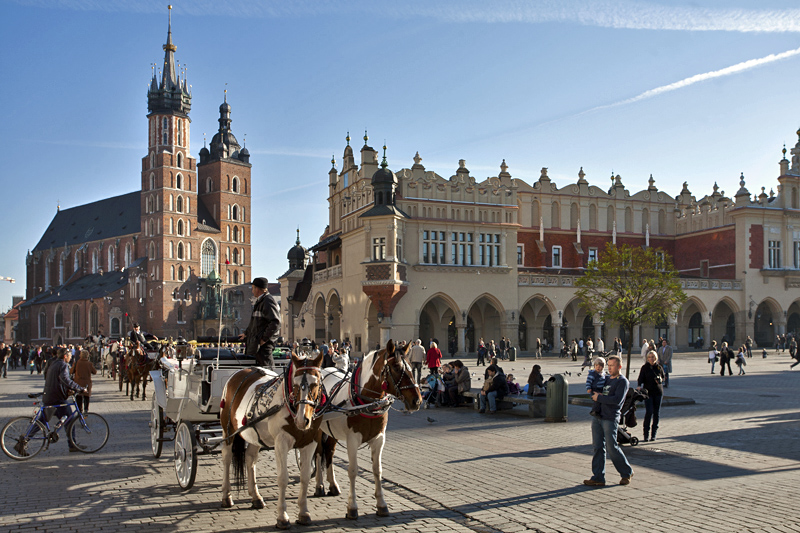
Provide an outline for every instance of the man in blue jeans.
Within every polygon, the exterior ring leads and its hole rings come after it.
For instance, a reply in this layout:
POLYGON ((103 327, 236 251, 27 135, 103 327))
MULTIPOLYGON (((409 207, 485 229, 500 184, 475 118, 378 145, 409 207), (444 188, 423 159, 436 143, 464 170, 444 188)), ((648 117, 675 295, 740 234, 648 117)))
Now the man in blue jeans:
POLYGON ((592 442, 593 446, 592 477, 584 481, 585 486, 605 486, 606 450, 614 466, 621 476, 620 485, 629 485, 634 472, 617 442, 618 423, 621 409, 629 386, 628 380, 620 375, 621 363, 619 356, 612 355, 607 360, 609 374, 602 394, 596 392, 592 394, 592 399, 600 404, 599 416, 592 419, 592 442))

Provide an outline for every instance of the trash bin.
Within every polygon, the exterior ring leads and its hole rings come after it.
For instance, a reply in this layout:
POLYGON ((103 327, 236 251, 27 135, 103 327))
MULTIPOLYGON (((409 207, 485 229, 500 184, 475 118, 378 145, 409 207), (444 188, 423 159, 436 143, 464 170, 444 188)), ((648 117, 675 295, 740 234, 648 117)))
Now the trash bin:
POLYGON ((509 347, 507 351, 509 361, 516 361, 516 348, 514 347, 509 347))
POLYGON ((555 374, 548 381, 546 389, 546 399, 545 422, 567 422, 568 396, 568 383, 565 377, 561 374, 555 374))

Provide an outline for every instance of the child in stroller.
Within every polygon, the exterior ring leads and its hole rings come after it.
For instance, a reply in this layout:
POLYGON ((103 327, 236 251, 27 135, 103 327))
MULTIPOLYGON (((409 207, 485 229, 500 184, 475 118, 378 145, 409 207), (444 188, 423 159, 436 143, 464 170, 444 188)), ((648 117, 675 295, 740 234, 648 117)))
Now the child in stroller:
POLYGON ((423 408, 428 409, 431 407, 441 407, 446 401, 446 388, 442 377, 438 374, 429 374, 425 379, 428 389, 429 390, 423 393, 423 408))
POLYGON ((640 440, 636 437, 631 435, 627 428, 636 426, 637 422, 635 414, 636 408, 636 403, 643 401, 648 398, 647 389, 638 390, 630 387, 628 390, 620 412, 620 417, 617 434, 617 441, 619 445, 628 444, 632 446, 637 446, 640 440))

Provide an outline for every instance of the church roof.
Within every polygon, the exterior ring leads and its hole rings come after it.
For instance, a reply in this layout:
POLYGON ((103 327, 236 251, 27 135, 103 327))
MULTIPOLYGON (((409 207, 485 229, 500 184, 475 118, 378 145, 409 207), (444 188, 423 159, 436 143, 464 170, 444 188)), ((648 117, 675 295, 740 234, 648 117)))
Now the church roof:
POLYGON ((146 258, 139 258, 123 271, 108 272, 103 274, 98 273, 86 275, 59 287, 55 287, 24 302, 20 307, 28 307, 41 304, 82 300, 98 299, 124 288, 128 282, 128 274, 131 268, 138 266, 144 262, 146 258))
POLYGON ((131 193, 105 199, 67 209, 59 210, 33 250, 37 251, 69 245, 69 246, 134 234, 140 233, 141 191, 136 191, 131 193))
POLYGON ((220 233, 221 231, 213 217, 202 199, 199 199, 197 203, 197 230, 209 233, 220 233))

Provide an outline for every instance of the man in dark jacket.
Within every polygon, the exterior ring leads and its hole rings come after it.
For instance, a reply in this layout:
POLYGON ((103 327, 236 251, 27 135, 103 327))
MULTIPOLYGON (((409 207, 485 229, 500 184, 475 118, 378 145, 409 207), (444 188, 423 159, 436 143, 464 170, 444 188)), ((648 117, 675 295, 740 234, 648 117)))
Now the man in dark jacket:
POLYGON ((479 396, 480 413, 486 413, 486 405, 488 402, 489 408, 489 414, 495 414, 497 409, 496 402, 503 399, 508 393, 508 386, 505 375, 499 367, 495 364, 491 364, 487 369, 491 383, 486 389, 482 390, 479 396))
POLYGON ((725 375, 725 367, 727 366, 728 371, 728 375, 732 375, 731 362, 735 357, 734 353, 729 347, 727 342, 723 342, 721 347, 720 354, 720 375, 723 376, 725 375))
POLYGON ((267 278, 259 277, 252 281, 252 293, 256 300, 248 327, 240 339, 245 340, 245 354, 254 357, 258 366, 264 366, 274 369, 274 363, 272 355, 280 327, 280 312, 277 302, 267 291, 267 278))
POLYGON ((599 417, 594 417, 591 424, 592 432, 593 458, 592 463, 592 477, 584 481, 585 486, 605 486, 606 453, 621 476, 620 485, 628 485, 634 472, 617 441, 618 422, 622 405, 625 399, 629 383, 625 377, 620 375, 621 363, 620 357, 614 354, 608 358, 608 365, 609 375, 603 388, 603 393, 594 392, 591 399, 600 404, 599 417))
MULTIPOLYGON (((131 343, 135 346, 139 345, 144 349, 155 352, 156 348, 146 341, 145 335, 141 332, 140 324, 134 322, 133 330, 129 334, 129 339, 131 343)), ((154 340, 158 340, 157 338, 154 340)))
MULTIPOLYGON (((47 366, 45 377, 45 382, 42 400, 44 406, 52 406, 66 403, 71 391, 86 392, 87 389, 78 384, 71 379, 69 375, 69 365, 72 355, 69 349, 65 348, 59 348, 57 354, 57 358, 51 360, 47 366)), ((43 418, 49 416, 53 410, 57 418, 68 417, 71 413, 71 409, 67 406, 60 406, 49 410, 45 409, 42 413, 43 418)), ((70 447, 70 451, 78 451, 78 449, 70 447)), ((45 424, 45 419, 41 421, 45 424)))

